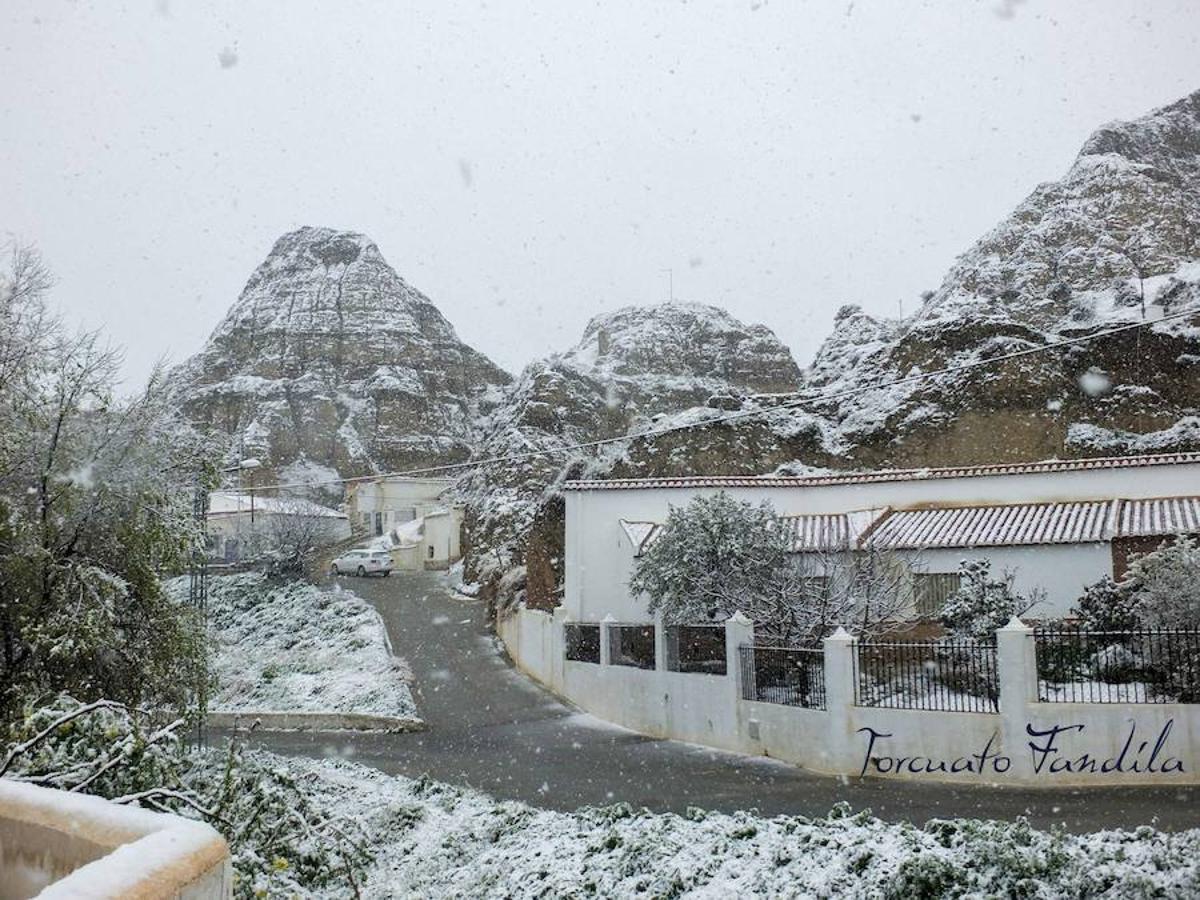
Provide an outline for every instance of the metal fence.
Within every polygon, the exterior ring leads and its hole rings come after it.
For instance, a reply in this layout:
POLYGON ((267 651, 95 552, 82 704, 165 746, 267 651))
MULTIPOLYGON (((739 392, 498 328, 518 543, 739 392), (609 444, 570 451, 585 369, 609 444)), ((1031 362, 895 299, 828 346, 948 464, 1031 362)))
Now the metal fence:
POLYGON ((1200 703, 1200 629, 1145 629, 1119 632, 1046 627, 1035 630, 1039 701, 1046 702, 1112 703, 1200 703))
POLYGON ((999 688, 995 644, 955 640, 908 642, 859 642, 855 659, 856 704, 860 706, 941 711, 998 713, 999 688))
POLYGON ((824 653, 823 649, 748 646, 739 647, 742 698, 748 700, 774 703, 812 709, 826 710, 826 698, 824 668, 824 653))
POLYGON ((610 664, 645 669, 654 669, 656 665, 655 638, 655 629, 653 625, 635 624, 613 624, 608 627, 609 635, 610 664))
POLYGON ((572 661, 599 664, 601 660, 601 648, 600 625, 569 623, 565 625, 565 656, 568 661, 572 661))
POLYGON ((726 631, 725 626, 687 625, 668 627, 665 633, 667 670, 676 672, 722 675, 727 675, 726 642, 726 631))

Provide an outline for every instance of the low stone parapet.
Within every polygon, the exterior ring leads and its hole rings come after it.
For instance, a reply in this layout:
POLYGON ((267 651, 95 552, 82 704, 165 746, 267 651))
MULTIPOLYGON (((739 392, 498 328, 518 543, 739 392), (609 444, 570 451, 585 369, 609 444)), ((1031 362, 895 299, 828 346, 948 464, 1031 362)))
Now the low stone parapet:
POLYGON ((112 803, 100 798, 0 779, 0 894, 6 897, 73 898, 146 898, 186 898, 190 900, 215 900, 232 896, 232 872, 229 850, 224 838, 211 827, 195 820, 112 803))

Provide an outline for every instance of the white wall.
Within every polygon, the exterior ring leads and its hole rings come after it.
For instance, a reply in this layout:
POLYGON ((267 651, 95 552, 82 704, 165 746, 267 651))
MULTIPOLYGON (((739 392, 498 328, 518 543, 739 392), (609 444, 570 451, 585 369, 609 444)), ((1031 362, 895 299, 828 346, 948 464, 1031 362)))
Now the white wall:
POLYGON ((1060 618, 1068 614, 1082 593, 1084 587, 1112 573, 1111 544, 1107 543, 1044 545, 1017 547, 932 549, 921 551, 916 562, 918 570, 931 573, 958 572, 960 561, 984 558, 991 560, 993 575, 999 575, 1005 570, 1013 570, 1015 591, 1027 595, 1039 588, 1046 592, 1046 601, 1028 612, 1028 617, 1036 619, 1060 618))
MULTIPOLYGON (((854 699, 854 641, 836 637, 825 642, 825 711, 741 699, 739 666, 729 664, 727 676, 665 672, 661 652, 656 670, 564 661, 563 627, 568 616, 561 606, 554 614, 520 608, 498 623, 498 632, 519 668, 589 713, 648 735, 681 740, 748 754, 765 755, 828 774, 987 784, 1082 786, 1200 784, 1200 704, 1124 704, 1042 703, 1036 701, 1037 675, 1032 634, 1022 627, 998 632, 999 713, 977 713, 858 707, 854 699), (986 749, 990 755, 984 772, 963 767, 986 749), (1156 765, 1148 764, 1161 739, 1156 765), (1053 752, 1039 752, 1052 740, 1053 752)), ((753 641, 748 627, 727 624, 727 659, 733 664, 738 646, 753 641)))
POLYGON ((463 514, 461 508, 452 508, 442 512, 424 517, 423 528, 422 556, 426 563, 443 566, 458 560, 461 556, 460 537, 463 514))
POLYGON ((385 511, 389 512, 401 509, 416 508, 419 514, 422 508, 429 509, 436 503, 439 496, 453 484, 451 480, 437 479, 398 478, 358 483, 354 486, 348 498, 348 507, 354 513, 385 511))

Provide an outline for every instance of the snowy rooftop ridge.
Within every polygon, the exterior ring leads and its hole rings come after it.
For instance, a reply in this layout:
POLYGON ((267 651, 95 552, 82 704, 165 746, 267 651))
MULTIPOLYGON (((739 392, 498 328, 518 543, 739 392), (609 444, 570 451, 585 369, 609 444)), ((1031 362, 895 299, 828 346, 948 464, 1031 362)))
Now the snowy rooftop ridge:
POLYGON ((1013 463, 941 468, 895 469, 808 476, 698 476, 584 480, 566 481, 562 490, 573 491, 661 488, 730 487, 797 487, 943 479, 1146 467, 1170 465, 1200 464, 1200 452, 1175 453, 1013 463))

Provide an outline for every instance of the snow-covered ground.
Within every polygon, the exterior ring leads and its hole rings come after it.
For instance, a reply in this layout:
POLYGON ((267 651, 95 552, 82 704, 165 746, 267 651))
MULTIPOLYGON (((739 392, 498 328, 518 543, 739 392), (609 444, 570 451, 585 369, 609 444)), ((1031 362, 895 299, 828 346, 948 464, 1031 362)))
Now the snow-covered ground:
MULTIPOLYGON (((302 582, 275 583, 258 574, 242 574, 211 578, 208 605, 210 633, 219 647, 214 659, 218 688, 209 705, 213 712, 353 713, 401 718, 417 718, 406 665, 393 655, 381 617, 366 601, 338 587, 326 589, 302 582)), ((186 590, 186 581, 176 580, 172 588, 186 590)))
POLYGON ((376 858, 361 893, 366 897, 745 897, 801 897, 1018 896, 1036 898, 1071 896, 1139 897, 1195 895, 1200 889, 1200 830, 1169 834, 1146 828, 1079 836, 1037 831, 1019 822, 939 821, 920 828, 836 810, 821 819, 693 812, 685 816, 640 812, 621 806, 567 813, 548 811, 429 781, 395 777, 336 758, 281 760, 315 804, 357 820, 368 834, 376 858))

